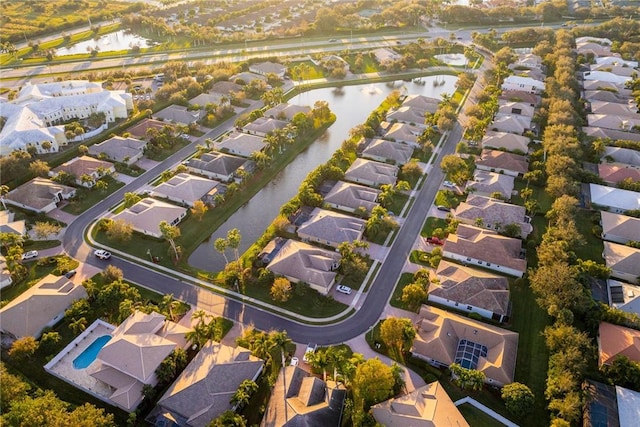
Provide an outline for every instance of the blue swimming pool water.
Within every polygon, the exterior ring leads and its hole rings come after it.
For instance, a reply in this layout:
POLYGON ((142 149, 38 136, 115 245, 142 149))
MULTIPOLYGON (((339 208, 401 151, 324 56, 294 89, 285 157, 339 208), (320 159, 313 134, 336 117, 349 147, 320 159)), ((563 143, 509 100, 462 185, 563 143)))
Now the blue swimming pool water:
POLYGON ((97 338, 80 354, 73 360, 73 367, 76 369, 83 369, 88 367, 96 358, 98 353, 111 338, 111 335, 104 335, 97 338))

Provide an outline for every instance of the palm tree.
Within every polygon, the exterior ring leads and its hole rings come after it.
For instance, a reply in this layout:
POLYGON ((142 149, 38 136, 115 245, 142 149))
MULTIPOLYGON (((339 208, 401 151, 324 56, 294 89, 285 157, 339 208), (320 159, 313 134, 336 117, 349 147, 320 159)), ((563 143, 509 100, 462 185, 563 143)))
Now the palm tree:
POLYGON ((229 264, 229 262, 225 252, 228 246, 228 243, 226 239, 222 238, 217 238, 214 242, 214 247, 216 251, 220 253, 224 257, 225 261, 225 265, 229 264))
POLYGON ((249 403, 249 400, 252 394, 258 390, 258 385, 253 380, 245 379, 239 386, 235 393, 233 395, 230 402, 233 405, 237 407, 242 407, 249 403))
POLYGON ((322 370, 323 374, 323 381, 327 381, 327 369, 330 365, 330 362, 327 356, 327 351, 319 351, 315 351, 307 354, 307 358, 311 366, 316 369, 322 370))
POLYGON ((87 320, 85 317, 81 317, 81 318, 69 323, 69 328, 75 333, 77 333, 81 332, 85 330, 87 325, 87 320))
POLYGON ((0 185, 0 202, 1 202, 4 209, 4 210, 8 210, 7 209, 5 201, 5 196, 9 191, 9 187, 6 185, 0 185))

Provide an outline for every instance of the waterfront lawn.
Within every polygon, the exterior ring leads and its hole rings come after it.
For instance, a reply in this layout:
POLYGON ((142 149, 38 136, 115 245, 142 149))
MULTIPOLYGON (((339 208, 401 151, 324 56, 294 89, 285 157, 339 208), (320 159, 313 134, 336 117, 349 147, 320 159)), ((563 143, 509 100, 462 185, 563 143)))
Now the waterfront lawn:
POLYGON ((379 66, 375 60, 369 55, 365 55, 353 54, 354 55, 349 55, 344 59, 349 63, 350 71, 354 73, 359 74, 375 73, 381 70, 379 66), (356 63, 358 57, 362 57, 361 65, 359 68, 356 63))
POLYGON ((100 179, 108 184, 106 191, 101 191, 95 188, 87 188, 82 186, 78 186, 76 192, 76 196, 70 200, 68 204, 62 208, 63 211, 74 215, 78 215, 95 205, 117 190, 125 185, 123 182, 117 180, 110 176, 107 176, 100 179))
POLYGON ((425 222, 421 231, 421 237, 429 237, 433 235, 433 231, 438 228, 446 229, 448 225, 446 219, 434 217, 428 217, 425 222))

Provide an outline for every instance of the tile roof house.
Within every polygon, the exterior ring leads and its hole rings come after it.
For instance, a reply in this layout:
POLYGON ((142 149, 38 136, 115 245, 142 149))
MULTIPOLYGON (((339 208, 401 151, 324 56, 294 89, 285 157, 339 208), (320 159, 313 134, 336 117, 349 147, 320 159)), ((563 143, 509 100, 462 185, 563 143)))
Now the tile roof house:
POLYGON ((488 128, 493 131, 507 132, 522 135, 523 133, 531 128, 531 118, 512 114, 497 114, 494 120, 490 123, 488 128))
POLYGON ((87 156, 76 157, 51 170, 48 174, 53 178, 64 172, 75 177, 75 184, 89 188, 93 187, 100 178, 115 173, 115 167, 113 163, 97 159, 87 156), (85 176, 91 178, 86 180, 81 179, 85 176))
POLYGON ((251 72, 242 72, 235 75, 230 78, 230 81, 235 82, 241 81, 245 83, 242 84, 249 84, 251 81, 258 80, 266 81, 266 77, 262 75, 251 72))
POLYGON ((640 242, 640 218, 631 217, 605 211, 600 211, 601 217, 602 234, 601 235, 602 239, 613 242, 622 244, 626 244, 630 241, 635 241, 640 242))
POLYGON ((281 64, 271 62, 267 61, 262 63, 253 64, 249 65, 249 70, 250 72, 265 76, 269 74, 274 74, 281 78, 284 77, 287 70, 287 67, 281 64))
POLYGON ((625 166, 605 163, 603 164, 598 164, 598 174, 606 184, 617 184, 626 179, 630 179, 634 182, 640 182, 640 167, 635 167, 629 165, 625 166))
POLYGON ((378 63, 381 64, 398 60, 403 57, 392 49, 383 47, 383 48, 374 49, 373 53, 378 63))
POLYGON ((372 406, 371 411, 377 423, 384 426, 405 427, 423 426, 436 427, 468 427, 470 426, 439 382, 435 381, 408 393, 372 406))
POLYGON ((392 163, 398 165, 403 165, 409 161, 413 153, 414 148, 401 142, 395 142, 383 139, 363 139, 360 143, 363 148, 361 154, 362 157, 378 161, 392 163))
POLYGON ((587 114, 587 122, 590 127, 598 127, 606 129, 621 130, 626 132, 630 131, 635 127, 640 125, 640 114, 638 117, 634 117, 606 114, 587 114))
POLYGON ((631 96, 632 92, 625 87, 624 83, 618 83, 600 80, 586 80, 582 82, 583 90, 587 91, 592 90, 600 90, 611 91, 622 96, 631 96))
POLYGON ((399 170, 397 166, 361 158, 356 158, 355 160, 347 170, 344 176, 345 180, 370 186, 378 187, 382 185, 391 185, 396 183, 399 170))
POLYGON ((404 123, 398 123, 382 122, 380 126, 383 138, 398 142, 402 142, 410 146, 415 147, 419 147, 418 138, 424 131, 424 126, 421 126, 404 123))
POLYGON ((330 251, 312 246, 308 244, 292 240, 288 240, 273 258, 266 268, 278 275, 282 275, 294 283, 305 282, 312 288, 324 295, 328 294, 335 281, 337 273, 335 271, 339 266, 341 258, 339 254, 334 251, 330 251))
POLYGON ((640 284, 640 249, 633 248, 628 246, 604 241, 604 245, 603 256, 606 266, 611 269, 611 277, 617 278, 632 283, 640 284))
POLYGON ((428 300, 446 306, 465 311, 477 313, 486 318, 501 322, 508 322, 510 297, 508 279, 495 274, 442 260, 435 274, 435 280, 431 281, 428 291, 428 300))
POLYGON ((159 227, 160 222, 165 221, 171 225, 177 225, 187 214, 188 209, 154 199, 150 198, 146 198, 141 200, 132 206, 120 212, 112 217, 113 220, 122 220, 132 225, 133 229, 138 232, 158 238, 162 237, 159 227))
POLYGON ((575 41, 577 45, 583 45, 586 43, 596 43, 602 46, 610 46, 612 45, 612 41, 610 39, 590 36, 583 36, 581 37, 576 37, 575 41))
POLYGON ((505 132, 498 132, 488 131, 483 138, 481 144, 482 147, 503 149, 512 152, 518 152, 524 154, 528 152, 528 145, 531 140, 527 137, 505 132))
POLYGON ((197 122, 202 116, 202 110, 195 110, 189 111, 186 107, 173 104, 153 114, 153 118, 167 122, 186 125, 197 122))
POLYGON ((65 310, 76 300, 86 298, 87 294, 85 288, 79 284, 75 284, 64 276, 56 276, 49 274, 6 305, 0 311, 0 330, 17 338, 29 336, 38 338, 45 327, 54 325, 64 317, 65 310))
POLYGON ((298 228, 296 232, 300 239, 306 242, 318 243, 337 248, 341 243, 346 242, 350 243, 356 240, 361 240, 364 232, 366 221, 362 219, 319 208, 314 208, 309 219, 298 228))
POLYGON ((212 341, 208 341, 159 400, 152 414, 157 414, 154 425, 158 425, 158 421, 165 420, 173 425, 183 427, 207 427, 212 420, 217 418, 224 412, 235 408, 230 402, 233 395, 244 380, 256 381, 263 369, 264 361, 252 355, 250 351, 241 347, 232 347, 212 341))
POLYGON ((631 106, 627 104, 623 104, 604 101, 593 100, 589 103, 590 109, 592 114, 603 114, 614 115, 622 117, 628 117, 638 119, 640 115, 636 106, 631 106))
POLYGON ((626 356, 629 360, 640 363, 640 331, 633 329, 605 322, 600 322, 598 338, 598 354, 599 352, 598 366, 611 365, 617 356, 626 356))
POLYGON ((411 107, 400 107, 391 111, 387 113, 386 120, 393 123, 398 122, 407 124, 411 124, 421 128, 426 128, 424 111, 421 111, 411 107))
POLYGON ((209 104, 213 104, 217 105, 221 104, 222 98, 227 96, 221 94, 215 93, 202 93, 193 98, 189 99, 188 103, 193 106, 198 106, 201 108, 203 108, 209 104))
POLYGON ((484 373, 488 384, 502 386, 513 382, 517 356, 518 334, 504 329, 458 315, 433 307, 423 305, 419 312, 415 338, 411 350, 412 355, 428 362, 436 367, 447 367, 456 362, 467 369, 474 369, 484 373))
POLYGON ((22 236, 26 236, 27 232, 26 221, 24 220, 14 221, 15 213, 8 210, 2 210, 0 213, 0 233, 5 233, 16 234, 22 236))
POLYGON ((230 81, 226 81, 222 80, 224 81, 219 81, 214 83, 208 93, 215 94, 226 95, 226 96, 242 91, 243 87, 230 81))
POLYGON ((263 137, 239 132, 233 132, 226 136, 224 140, 215 143, 216 150, 226 153, 237 155, 243 157, 248 158, 255 152, 263 151, 267 145, 263 137))
POLYGON ((242 129, 243 132, 253 135, 256 135, 264 137, 268 134, 278 129, 282 129, 286 127, 288 123, 285 121, 270 118, 266 117, 260 117, 252 122, 245 125, 242 129))
POLYGON ((148 314, 137 311, 123 321, 111 334, 111 338, 98 353, 95 361, 88 366, 90 376, 109 386, 114 391, 107 399, 114 405, 128 412, 134 411, 143 398, 142 392, 145 385, 155 386, 158 381, 155 371, 164 359, 176 348, 185 348, 188 344, 184 336, 190 329, 176 323, 166 320, 165 316, 155 312, 148 314))
POLYGON ((224 182, 228 182, 232 180, 239 169, 247 165, 247 159, 216 152, 214 153, 204 153, 198 158, 192 158, 187 161, 186 165, 189 170, 195 173, 224 182))
POLYGON ((624 213, 627 211, 640 209, 640 193, 596 184, 589 184, 590 201, 590 205, 594 207, 606 208, 610 211, 616 213, 624 213))
POLYGON ((540 56, 530 53, 525 54, 520 54, 513 65, 520 67, 535 68, 539 69, 543 68, 542 59, 540 56))
POLYGON ((594 59, 597 65, 611 65, 626 66, 630 68, 637 68, 639 64, 638 61, 624 60, 623 58, 616 56, 608 56, 604 57, 600 57, 594 59))
POLYGON ((476 167, 481 170, 501 173, 515 177, 524 175, 528 170, 529 165, 526 157, 519 155, 502 151, 496 150, 483 149, 480 157, 476 159, 476 167))
POLYGON ((576 49, 577 53, 585 55, 592 54, 597 57, 600 56, 611 56, 611 51, 609 46, 604 46, 601 44, 596 42, 584 41, 585 42, 576 43, 576 49))
POLYGON ((619 139, 630 140, 640 142, 640 133, 636 133, 628 132, 623 131, 614 129, 609 129, 598 127, 583 126, 582 130, 584 134, 592 138, 602 138, 619 139))
POLYGON ((155 129, 159 131, 167 126, 172 127, 174 126, 169 123, 158 120, 150 119, 144 119, 137 124, 127 129, 128 133, 135 138, 147 140, 147 134, 149 129, 155 129))
POLYGON ((521 238, 525 239, 534 230, 530 222, 531 218, 527 216, 524 207, 507 203, 500 200, 474 194, 470 194, 465 202, 460 203, 460 205, 452 211, 453 217, 463 223, 475 226, 478 219, 482 219, 482 227, 498 230, 509 224, 519 224, 521 232, 521 238))
POLYGON ((75 188, 59 184, 51 180, 37 177, 33 179, 4 195, 4 201, 8 204, 38 213, 47 213, 56 208, 58 203, 71 198, 75 196, 76 192, 75 188))
POLYGON ((522 254, 522 240, 500 235, 496 232, 465 224, 460 224, 457 229, 456 234, 450 234, 447 238, 443 247, 443 256, 463 263, 476 265, 521 278, 526 270, 526 261, 522 254))
POLYGON ((510 114, 519 115, 531 118, 533 118, 535 112, 535 108, 529 104, 522 102, 511 101, 511 102, 501 103, 499 107, 498 114, 510 114))
POLYGON ((378 206, 377 200, 381 192, 380 190, 342 181, 338 181, 324 198, 324 203, 330 207, 347 212, 355 212, 363 208, 367 213, 371 213, 374 207, 378 206))
POLYGON ((152 189, 151 194, 154 197, 165 198, 171 201, 193 207, 195 201, 200 200, 204 201, 211 200, 217 191, 216 187, 220 184, 219 182, 186 173, 179 173, 168 180, 160 184, 152 189))
POLYGON ((539 95, 517 90, 513 90, 511 91, 504 92, 498 97, 499 105, 509 102, 522 102, 534 107, 540 104, 541 98, 539 95))
POLYGON ((624 76, 620 76, 616 74, 610 72, 604 71, 584 71, 583 74, 583 80, 595 80, 614 83, 615 84, 625 84, 626 82, 631 80, 631 77, 624 76))
POLYGON ((600 101, 625 105, 629 105, 630 101, 628 96, 624 96, 616 92, 612 92, 608 90, 597 89, 595 90, 587 90, 583 91, 583 98, 588 101, 600 101))
POLYGON ((421 95, 408 95, 402 103, 402 107, 410 107, 413 109, 423 112, 423 117, 425 112, 435 113, 438 109, 441 99, 434 98, 421 95))
POLYGON ((264 112, 264 117, 266 117, 281 120, 291 121, 296 114, 301 113, 306 115, 311 112, 311 108, 308 106, 301 106, 292 104, 284 103, 283 103, 271 108, 264 112))
POLYGON ((505 78, 501 87, 502 91, 520 91, 537 94, 541 93, 545 88, 544 82, 527 77, 513 76, 513 75, 505 78))
POLYGON ((474 173, 474 177, 472 181, 467 181, 465 190, 474 194, 490 197, 493 193, 500 193, 505 200, 510 200, 513 192, 515 182, 514 177, 502 174, 500 174, 479 170, 474 173))
POLYGON ((640 151, 638 151, 626 148, 618 147, 607 146, 603 155, 601 159, 605 161, 609 161, 610 160, 616 163, 620 163, 640 167, 640 151))
POLYGON ((603 71, 610 72, 616 75, 626 77, 632 77, 637 74, 637 70, 632 67, 626 65, 616 64, 599 64, 590 64, 590 68, 592 71, 603 71))
POLYGON ((145 141, 129 137, 125 138, 119 136, 115 136, 100 143, 92 145, 88 149, 88 153, 95 157, 104 158, 111 161, 123 163, 129 165, 131 165, 142 158, 147 144, 145 141))
POLYGON ((327 383, 296 366, 289 366, 282 368, 274 386, 270 400, 261 423, 260 427, 306 426, 339 427, 341 422, 343 406, 346 395, 346 390, 331 381, 327 383))

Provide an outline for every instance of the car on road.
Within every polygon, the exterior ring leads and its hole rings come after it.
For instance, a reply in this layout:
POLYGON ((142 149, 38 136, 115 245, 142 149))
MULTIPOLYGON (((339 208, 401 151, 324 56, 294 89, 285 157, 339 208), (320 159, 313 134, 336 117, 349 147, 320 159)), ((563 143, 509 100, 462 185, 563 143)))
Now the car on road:
POLYGON ((299 362, 299 361, 298 357, 294 357, 296 356, 292 357, 290 362, 290 366, 298 366, 299 362))
POLYGON ((352 293, 352 289, 350 287, 343 285, 339 285, 336 287, 336 291, 341 293, 349 295, 352 293))
POLYGON ((22 258, 22 260, 26 260, 31 259, 38 257, 38 251, 34 250, 33 250, 23 253, 22 258))
POLYGON ((445 241, 435 236, 431 236, 426 238, 427 243, 437 245, 444 245, 445 241))
POLYGON ((317 348, 317 344, 313 343, 309 343, 306 348, 305 351, 303 358, 304 363, 308 363, 309 359, 309 355, 314 352, 317 348))
POLYGON ((450 210, 452 209, 446 206, 441 205, 437 205, 436 208, 441 211, 448 212, 452 211, 450 210))
POLYGON ((456 187, 454 183, 450 181, 445 180, 443 183, 443 186, 446 187, 450 188, 454 188, 456 187))
POLYGON ((67 279, 69 279, 75 276, 76 272, 76 270, 74 269, 72 270, 70 270, 64 274, 67 279))
POLYGON ((333 38, 328 40, 330 41, 328 42, 334 43, 332 42, 337 42, 337 39, 333 38))
POLYGON ((106 260, 110 258, 111 257, 111 253, 105 250, 99 249, 94 252, 94 255, 98 258, 102 260, 106 260))

